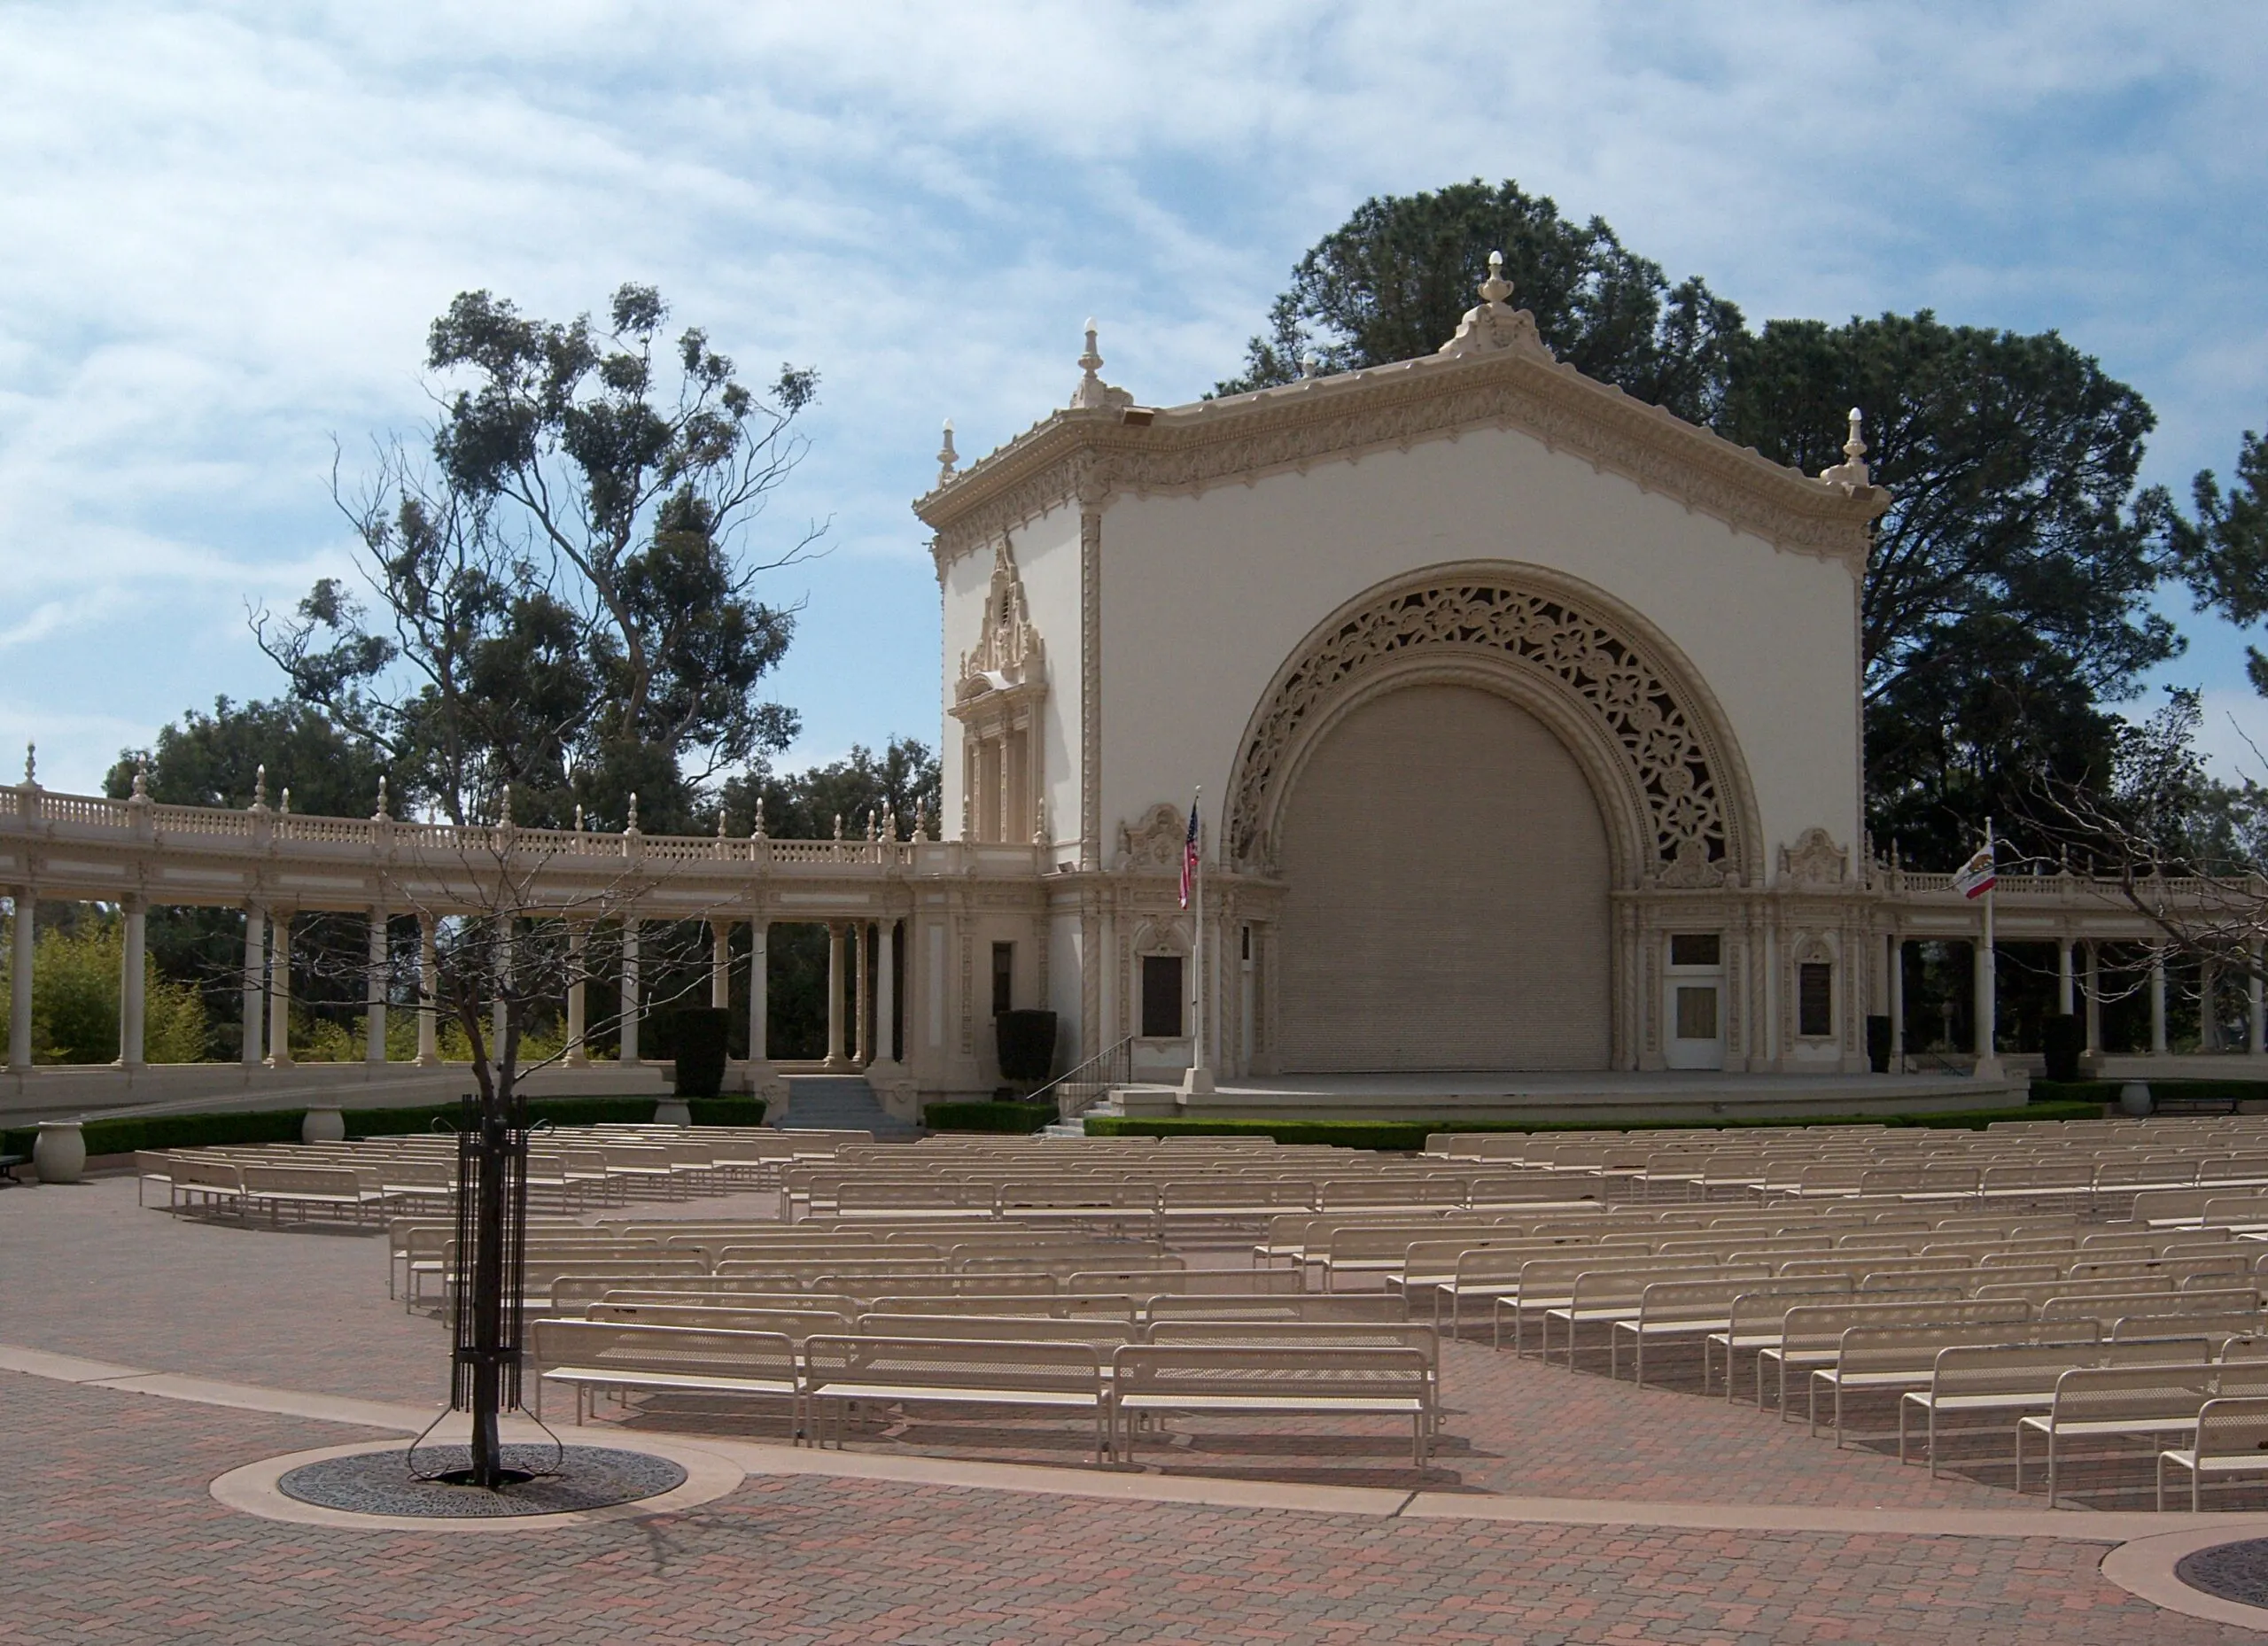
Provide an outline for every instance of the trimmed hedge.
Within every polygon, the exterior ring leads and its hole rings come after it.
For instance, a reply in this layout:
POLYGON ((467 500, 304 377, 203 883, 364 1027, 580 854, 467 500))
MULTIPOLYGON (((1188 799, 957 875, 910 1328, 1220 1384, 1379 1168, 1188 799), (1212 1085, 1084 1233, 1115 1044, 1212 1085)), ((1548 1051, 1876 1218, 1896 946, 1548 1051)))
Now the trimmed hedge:
MULTIPOLYGON (((2247 1080, 2166 1079, 2146 1076, 2132 1076, 2148 1084, 2155 1098, 2161 1100, 2268 1101, 2268 1081, 2247 1080)), ((2128 1079, 2062 1082, 2033 1082, 2031 1091, 2059 1101, 2079 1100, 2115 1104, 2128 1079)))
POLYGON ((1844 1115, 1693 1121, 1639 1121, 1606 1124, 1585 1122, 1476 1122, 1449 1118, 1417 1122, 1341 1120, 1189 1119, 1089 1116, 1084 1123, 1089 1136, 1270 1136, 1280 1144, 1324 1144, 1388 1152, 1422 1152, 1427 1136, 1437 1132, 1537 1131, 1627 1131, 1634 1130, 1729 1130, 1806 1125, 1866 1125, 1980 1130, 1994 1121, 2054 1121, 2100 1118, 2101 1104, 2062 1102, 1995 1109, 1899 1115, 1844 1115))
MULTIPOLYGON (((143 1150, 299 1141, 306 1108, 122 1117, 87 1122, 82 1130, 89 1155, 119 1154, 143 1150)), ((655 1098, 621 1097, 531 1099, 527 1106, 530 1120, 561 1126, 651 1122, 655 1114, 655 1098)), ((349 1139, 454 1130, 460 1105, 451 1103, 384 1108, 344 1108, 342 1114, 349 1139)), ((760 1099, 697 1099, 687 1104, 695 1125, 748 1125, 760 1123, 765 1108, 760 1099)), ((0 1153, 30 1154, 36 1135, 35 1127, 0 1131, 0 1153)))
POLYGON ((1058 1118, 1054 1105, 997 1100, 933 1103, 923 1109, 923 1123, 933 1131, 1029 1134, 1038 1131, 1058 1118))

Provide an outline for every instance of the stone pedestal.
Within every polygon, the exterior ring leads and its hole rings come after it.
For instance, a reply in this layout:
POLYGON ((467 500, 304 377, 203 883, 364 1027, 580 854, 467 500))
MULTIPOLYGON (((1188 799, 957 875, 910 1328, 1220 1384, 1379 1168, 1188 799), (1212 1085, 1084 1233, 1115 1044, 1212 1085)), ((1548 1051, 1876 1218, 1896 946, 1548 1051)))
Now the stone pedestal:
POLYGON ((665 1098, 657 1101, 654 1123, 687 1127, 693 1123, 688 1104, 685 1100, 673 1098, 665 1098))

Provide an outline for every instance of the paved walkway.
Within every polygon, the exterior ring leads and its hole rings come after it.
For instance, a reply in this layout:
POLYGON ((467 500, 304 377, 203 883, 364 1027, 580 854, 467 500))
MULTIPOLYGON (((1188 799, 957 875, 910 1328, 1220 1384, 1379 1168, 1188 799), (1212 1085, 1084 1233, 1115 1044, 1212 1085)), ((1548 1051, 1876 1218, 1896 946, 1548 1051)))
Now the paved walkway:
POLYGON ((1197 1432, 1165 1474, 1138 1478, 1030 1465, 1064 1458, 1060 1437, 934 1425, 826 1456, 711 1435, 750 1476, 728 1496, 679 1514, 485 1535, 376 1533, 280 1525, 222 1509, 206 1490, 214 1476, 262 1457, 398 1432, 433 1410, 443 1389, 440 1327, 385 1303, 383 1242, 350 1236, 212 1227, 136 1211, 130 1181, 0 1192, 0 1403, 9 1440, 10 1511, 0 1518, 0 1641, 414 1641, 504 1633, 536 1641, 1034 1642, 1192 1640, 2199 1642, 2258 1638, 2244 1629, 2158 1611, 2097 1570, 2115 1540, 2174 1528, 2186 1518, 2044 1510, 1978 1470, 1946 1479, 1677 1389, 1643 1392, 1464 1345, 1449 1356, 1453 1449, 1444 1470, 1416 1481, 1391 1433, 1372 1445, 1285 1433, 1257 1456, 1249 1440, 1197 1432))

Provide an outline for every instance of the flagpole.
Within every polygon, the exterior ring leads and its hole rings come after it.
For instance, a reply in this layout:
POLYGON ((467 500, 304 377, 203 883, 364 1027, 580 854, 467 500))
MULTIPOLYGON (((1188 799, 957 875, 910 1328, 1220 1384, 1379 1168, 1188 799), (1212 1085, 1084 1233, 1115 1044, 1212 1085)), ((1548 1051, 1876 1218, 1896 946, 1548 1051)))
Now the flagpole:
POLYGON ((1984 848, 1989 879, 1982 897, 1982 938, 1976 961, 1977 1061, 1973 1075, 1978 1079, 2000 1079, 2005 1075, 1997 1053, 1997 985, 1995 946, 1995 889, 1997 882, 1997 858, 1992 818, 1985 819, 1984 848))
POLYGON ((1182 1086, 1184 1096, 1210 1094, 1215 1089, 1206 1047, 1205 995, 1204 827, 1201 811, 1201 784, 1193 790, 1192 811, 1198 820, 1192 893, 1194 917, 1192 951, 1193 994, 1192 1002, 1192 1062, 1182 1086))

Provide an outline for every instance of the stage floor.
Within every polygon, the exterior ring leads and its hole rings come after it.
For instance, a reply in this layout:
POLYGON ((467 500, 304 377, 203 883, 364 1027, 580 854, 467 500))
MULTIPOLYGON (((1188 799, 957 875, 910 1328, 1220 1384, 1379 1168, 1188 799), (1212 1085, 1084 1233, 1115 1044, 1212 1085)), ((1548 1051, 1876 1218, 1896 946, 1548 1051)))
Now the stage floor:
POLYGON ((1297 1117, 1557 1121, 1783 1117, 1804 1114, 1935 1113, 2022 1105, 2028 1088, 2022 1078, 1985 1080, 1943 1075, 1739 1074, 1712 1071, 1607 1072, 1457 1072, 1247 1076, 1221 1083, 1212 1094, 1189 1098, 1166 1085, 1138 1085, 1123 1089, 1127 1114, 1199 1117, 1297 1117))

